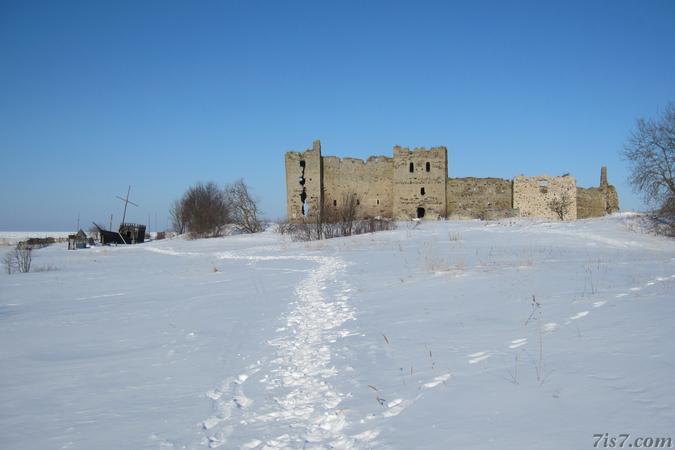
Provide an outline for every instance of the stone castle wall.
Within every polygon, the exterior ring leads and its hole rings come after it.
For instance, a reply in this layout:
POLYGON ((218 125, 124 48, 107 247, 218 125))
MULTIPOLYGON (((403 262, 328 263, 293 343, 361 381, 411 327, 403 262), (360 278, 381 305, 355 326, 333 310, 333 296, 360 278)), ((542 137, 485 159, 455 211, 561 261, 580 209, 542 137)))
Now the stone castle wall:
POLYGON ((381 156, 374 156, 365 161, 353 158, 323 157, 324 191, 326 205, 340 208, 349 194, 356 194, 359 204, 357 208, 357 214, 358 218, 373 217, 391 217, 393 209, 393 158, 381 156))
POLYGON ((448 178, 446 187, 447 197, 447 211, 448 217, 467 218, 484 218, 492 216, 506 216, 513 215, 512 202, 512 184, 511 180, 496 178, 479 178, 470 177, 466 178, 448 178))
POLYGON ((559 220, 558 216, 550 207, 551 202, 555 199, 565 199, 569 204, 567 211, 564 215, 563 220, 573 220, 577 218, 577 192, 575 179, 571 176, 551 177, 553 176, 538 176, 532 177, 518 176, 513 179, 513 207, 518 210, 521 216, 530 217, 541 217, 555 220, 559 220))
POLYGON ((393 157, 375 156, 364 160, 352 158, 322 157, 320 141, 315 141, 311 149, 301 152, 287 151, 285 158, 288 220, 294 222, 313 219, 322 208, 339 208, 350 194, 355 194, 358 201, 357 218, 386 217, 404 220, 420 217, 431 219, 450 217, 491 219, 518 215, 559 220, 558 215, 551 208, 551 201, 565 197, 570 204, 563 220, 600 216, 620 210, 616 188, 608 184, 606 167, 602 168, 600 186, 593 188, 577 188, 575 180, 572 176, 555 177, 543 176, 530 177, 518 176, 511 180, 496 178, 448 178, 447 149, 443 147, 409 149, 397 146, 393 150, 393 157))

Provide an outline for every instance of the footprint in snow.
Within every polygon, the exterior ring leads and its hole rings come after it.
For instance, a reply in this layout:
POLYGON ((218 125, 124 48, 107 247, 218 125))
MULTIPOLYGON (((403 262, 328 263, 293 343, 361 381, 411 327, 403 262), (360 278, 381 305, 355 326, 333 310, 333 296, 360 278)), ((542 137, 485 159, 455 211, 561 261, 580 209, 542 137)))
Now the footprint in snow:
POLYGON ((571 320, 576 320, 584 317, 588 315, 589 313, 589 311, 582 311, 569 318, 571 320))
POLYGON ((481 351, 483 352, 478 352, 467 355, 470 359, 468 360, 469 364, 474 364, 482 361, 487 359, 491 357, 491 355, 485 351, 481 351))
POLYGON ((245 449, 252 449, 257 448, 263 442, 257 439, 252 439, 254 440, 249 441, 242 445, 242 448, 245 449))
POLYGON ((525 345, 527 344, 527 340, 526 338, 522 338, 520 339, 516 339, 510 342, 509 348, 511 349, 515 349, 525 345))
POLYGON ((446 382, 451 376, 450 372, 445 374, 437 376, 431 381, 424 384, 423 383, 423 387, 428 388, 433 388, 441 384, 446 382))
POLYGON ((380 433, 381 432, 377 429, 372 429, 374 430, 367 430, 361 433, 354 435, 353 437, 355 440, 363 442, 367 442, 371 441, 376 438, 380 433))
POLYGON ((381 414, 385 417, 393 417, 398 415, 407 407, 409 402, 402 399, 395 399, 387 404, 387 409, 381 414))
POLYGON ((544 324, 543 328, 544 332, 550 333, 551 332, 557 331, 559 328, 559 324, 558 324, 554 322, 552 322, 544 324))

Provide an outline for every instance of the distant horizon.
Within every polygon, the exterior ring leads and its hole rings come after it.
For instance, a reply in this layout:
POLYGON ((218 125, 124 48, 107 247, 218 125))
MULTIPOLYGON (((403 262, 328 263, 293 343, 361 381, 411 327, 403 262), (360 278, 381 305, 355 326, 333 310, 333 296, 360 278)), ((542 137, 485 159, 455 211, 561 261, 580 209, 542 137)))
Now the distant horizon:
POLYGON ((286 216, 284 154, 288 150, 304 151, 318 138, 326 155, 364 159, 372 155, 390 155, 394 145, 413 147, 447 146, 449 177, 492 177, 512 179, 515 175, 572 174, 580 187, 598 186, 601 165, 608 166, 609 182, 617 188, 621 210, 650 209, 628 184, 628 168, 620 153, 638 117, 656 117, 675 96, 675 58, 666 58, 675 39, 675 1, 591 3, 578 1, 551 3, 528 1, 512 4, 490 1, 454 4, 446 2, 270 2, 202 2, 152 1, 114 4, 78 1, 63 4, 45 1, 0 3, 0 84, 0 146, 4 170, 0 182, 0 231, 75 229, 79 212, 81 223, 120 221, 123 206, 116 198, 132 187, 128 221, 149 224, 151 230, 169 228, 169 205, 194 183, 213 181, 222 186, 243 177, 259 201, 264 217, 274 220, 286 216))

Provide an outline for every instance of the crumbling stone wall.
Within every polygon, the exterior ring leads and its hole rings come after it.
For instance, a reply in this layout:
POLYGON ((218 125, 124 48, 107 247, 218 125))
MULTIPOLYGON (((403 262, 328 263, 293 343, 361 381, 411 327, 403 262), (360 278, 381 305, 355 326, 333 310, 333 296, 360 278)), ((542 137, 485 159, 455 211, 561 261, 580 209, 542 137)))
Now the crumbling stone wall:
POLYGON ((394 155, 393 170, 393 217, 397 219, 406 219, 417 218, 434 219, 446 217, 447 211, 446 191, 447 171, 447 147, 420 148, 410 149, 397 146, 393 150, 394 155))
POLYGON ((607 173, 607 168, 603 166, 601 170, 600 183, 599 187, 587 188, 577 188, 577 218, 581 219, 586 218, 599 217, 619 211, 619 204, 617 191, 614 186, 608 184, 607 173))
POLYGON ((613 185, 608 185, 606 192, 607 206, 606 213, 611 214, 620 211, 618 193, 613 185))
POLYGON ((511 180, 496 178, 482 178, 468 177, 466 178, 448 178, 446 190, 448 217, 465 218, 475 218, 502 217, 515 215, 512 206, 512 184, 511 180))
POLYGON ((319 212, 319 206, 322 202, 322 177, 321 148, 320 141, 315 141, 312 148, 302 152, 287 152, 285 156, 285 164, 288 220, 292 222, 302 221, 304 217, 312 218, 319 212))
POLYGON ((393 205, 393 158, 381 156, 374 156, 365 161, 353 158, 323 157, 323 174, 324 200, 329 207, 341 207, 347 195, 356 194, 358 201, 356 212, 358 218, 377 217, 392 217, 393 205))
POLYGON ((530 217, 541 217, 556 220, 560 220, 557 214, 551 207, 551 202, 555 199, 565 198, 569 204, 567 211, 564 215, 563 220, 573 220, 577 218, 577 196, 576 183, 574 177, 568 175, 559 177, 543 176, 532 177, 518 176, 513 179, 513 207, 519 210, 521 216, 530 217))
POLYGON ((589 188, 585 188, 577 187, 577 218, 579 219, 595 217, 600 217, 605 215, 606 207, 606 200, 603 190, 597 187, 589 188))

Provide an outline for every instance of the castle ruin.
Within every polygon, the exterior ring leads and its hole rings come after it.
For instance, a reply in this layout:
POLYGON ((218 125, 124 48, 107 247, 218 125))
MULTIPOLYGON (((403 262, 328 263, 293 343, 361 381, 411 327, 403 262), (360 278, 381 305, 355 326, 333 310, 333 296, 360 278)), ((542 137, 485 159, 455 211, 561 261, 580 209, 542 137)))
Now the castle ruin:
POLYGON ((292 222, 299 222, 315 217, 327 208, 338 208, 351 196, 356 195, 356 213, 358 218, 383 217, 405 220, 411 219, 468 218, 492 219, 519 216, 569 220, 602 216, 619 210, 618 196, 615 187, 608 184, 606 168, 601 169, 600 186, 590 188, 579 188, 573 176, 517 176, 512 180, 496 178, 448 178, 447 147, 439 147, 410 149, 397 146, 393 148, 393 157, 371 156, 367 160, 321 156, 321 141, 315 141, 311 149, 302 152, 288 151, 285 156, 285 164, 288 220, 292 222), (555 201, 566 206, 557 212, 552 206, 555 201))

